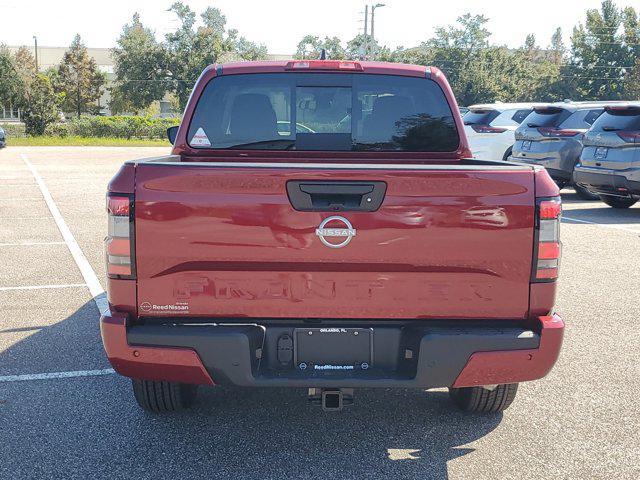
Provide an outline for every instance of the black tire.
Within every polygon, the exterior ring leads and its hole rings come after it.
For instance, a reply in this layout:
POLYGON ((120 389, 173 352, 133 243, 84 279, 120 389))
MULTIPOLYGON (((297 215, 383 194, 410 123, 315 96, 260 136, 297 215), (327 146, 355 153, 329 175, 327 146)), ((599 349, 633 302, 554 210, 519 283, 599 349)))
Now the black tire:
POLYGON ((479 413, 493 413, 503 411, 509 407, 515 398, 518 387, 518 383, 498 385, 495 389, 490 390, 480 387, 449 388, 449 394, 454 403, 461 409, 465 411, 479 413))
POLYGON ((637 201, 636 199, 630 198, 619 197, 607 195, 600 195, 599 197, 603 202, 611 207, 618 209, 625 209, 630 207, 634 205, 637 201))
POLYGON ((158 413, 178 411, 187 408, 192 405, 196 397, 197 390, 197 386, 193 385, 162 381, 155 381, 132 379, 133 390, 135 398, 139 406, 145 410, 158 413))
POLYGON ((508 161, 509 157, 512 155, 513 151, 513 147, 509 147, 509 148, 505 153, 503 157, 503 161, 508 161))
POLYGON ((563 180, 554 180, 554 181, 560 190, 561 190, 566 187, 568 182, 563 180))
POLYGON ((599 200, 600 198, 598 195, 591 192, 585 188, 577 184, 574 184, 573 186, 575 190, 578 197, 584 200, 599 200))

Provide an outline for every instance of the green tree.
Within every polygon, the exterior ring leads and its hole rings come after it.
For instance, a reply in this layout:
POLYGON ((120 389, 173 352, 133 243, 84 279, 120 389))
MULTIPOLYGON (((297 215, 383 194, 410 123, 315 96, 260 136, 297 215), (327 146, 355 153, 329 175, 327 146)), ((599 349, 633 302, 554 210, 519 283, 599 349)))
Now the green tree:
POLYGON ((224 35, 227 21, 225 16, 218 8, 212 7, 207 7, 207 9, 200 15, 205 25, 207 25, 212 31, 217 32, 220 36, 224 35))
MULTIPOLYGON (((347 42, 346 53, 347 57, 351 59, 364 59, 365 57, 371 59, 376 59, 381 55, 383 48, 378 42, 369 35, 362 33, 347 42)), ((385 48, 384 55, 389 50, 385 48)))
POLYGON ((328 59, 339 60, 343 60, 347 58, 347 53, 338 37, 325 37, 323 41, 317 36, 307 35, 298 43, 295 58, 300 59, 316 59, 320 58, 322 49, 325 49, 326 53, 328 59))
POLYGON ((527 57, 534 59, 537 56, 540 50, 536 42, 536 38, 534 34, 528 34, 526 37, 525 42, 522 49, 527 57))
POLYGON ((179 1, 172 4, 169 10, 177 16, 179 24, 175 31, 168 33, 162 42, 156 41, 153 32, 142 24, 138 15, 134 15, 131 23, 124 26, 114 53, 116 81, 111 91, 112 95, 111 108, 118 112, 145 110, 154 100, 159 100, 171 93, 176 99, 180 108, 184 108, 197 78, 208 65, 217 62, 262 59, 268 57, 265 45, 254 43, 239 35, 238 30, 226 30, 226 18, 219 9, 212 7, 205 9, 200 16, 201 24, 196 26, 197 14, 188 6, 179 1))
POLYGON ((406 49, 400 48, 388 53, 385 60, 435 66, 444 71, 461 105, 498 101, 512 102, 517 101, 551 100, 556 98, 544 88, 558 76, 559 67, 554 67, 544 51, 538 46, 534 35, 529 35, 521 48, 515 50, 502 46, 496 46, 489 43, 490 33, 486 27, 488 20, 485 16, 475 16, 467 14, 458 18, 456 24, 437 28, 434 36, 417 47, 406 49))
POLYGON ((225 17, 218 9, 211 7, 207 8, 201 16, 203 25, 195 28, 196 14, 186 5, 180 2, 175 2, 169 10, 176 14, 180 23, 176 31, 166 35, 166 40, 164 44, 166 55, 165 73, 170 82, 170 88, 177 98, 181 108, 185 106, 195 82, 205 67, 215 62, 239 59, 258 59, 266 57, 266 47, 249 41, 243 37, 238 36, 238 32, 234 30, 225 31, 225 17))
POLYGON ((567 72, 575 79, 576 91, 579 96, 585 99, 613 100, 623 97, 623 83, 626 72, 634 63, 636 45, 629 45, 626 41, 637 37, 637 18, 634 10, 630 7, 624 10, 619 10, 613 0, 604 0, 600 10, 591 9, 586 12, 586 20, 584 24, 580 24, 573 30, 571 53, 572 58, 571 65, 567 72))
POLYGON ((220 18, 211 16, 211 11, 203 19, 205 25, 195 30, 196 14, 189 6, 176 1, 168 10, 175 13, 180 23, 176 31, 167 34, 165 46, 166 56, 166 70, 167 76, 171 83, 171 88, 175 93, 182 108, 186 104, 193 86, 199 75, 206 66, 215 62, 225 51, 223 32, 219 30, 220 18), (207 24, 207 22, 214 19, 214 24, 207 24))
POLYGON ((30 88, 27 90, 22 102, 23 120, 25 124, 26 133, 30 135, 42 135, 48 125, 56 121, 58 114, 58 107, 55 93, 48 77, 43 74, 35 74, 30 83, 30 88))
POLYGON ((562 65, 565 59, 566 52, 566 48, 564 44, 563 37, 562 29, 558 27, 552 36, 550 45, 549 49, 550 59, 551 62, 558 66, 562 65))
MULTIPOLYGON (((513 93, 518 101, 553 101, 560 100, 559 93, 554 86, 559 82, 562 63, 562 37, 561 30, 557 29, 551 40, 552 45, 549 49, 543 50, 537 45, 535 36, 529 34, 521 49, 510 53, 514 54, 513 69, 509 74, 510 78, 506 83, 512 85, 515 89, 513 93)), ((498 76, 503 72, 497 72, 498 76)))
POLYGON ((79 35, 76 35, 69 48, 64 55, 58 70, 59 82, 57 86, 60 90, 56 93, 64 93, 63 108, 67 112, 76 111, 78 118, 83 113, 97 113, 98 107, 96 103, 102 94, 105 77, 98 69, 95 61, 89 54, 79 35))
POLYGON ((625 99, 636 100, 640 99, 640 59, 637 59, 634 68, 629 71, 626 76, 623 83, 623 88, 625 99))
POLYGON ((36 70, 35 59, 29 48, 22 45, 15 53, 13 56, 13 60, 16 70, 24 81, 25 85, 28 85, 33 78, 35 73, 39 73, 36 70))
POLYGON ((134 13, 131 23, 124 26, 121 34, 117 41, 117 47, 113 50, 114 70, 117 80, 114 86, 110 88, 111 96, 110 109, 116 113, 129 112, 137 113, 148 106, 154 101, 162 99, 169 85, 165 78, 165 59, 166 53, 164 47, 157 41, 153 32, 142 24, 138 13, 134 13))
POLYGON ((487 59, 482 57, 481 53, 488 49, 490 33, 486 27, 488 19, 481 15, 465 14, 457 19, 457 24, 444 27, 438 27, 433 38, 424 43, 423 47, 429 52, 433 64, 440 67, 446 74, 453 87, 460 97, 461 104, 469 104, 488 100, 491 94, 482 95, 482 89, 477 86, 482 84, 491 83, 485 63, 487 59))
POLYGON ((268 54, 266 45, 253 42, 240 35, 238 31, 234 29, 232 29, 227 32, 225 41, 226 45, 225 51, 217 60, 218 62, 233 61, 250 61, 263 59, 267 58, 268 54))
POLYGON ((296 59, 315 59, 319 58, 320 53, 321 49, 321 42, 320 37, 311 35, 307 35, 298 43, 297 48, 295 55, 294 55, 296 59))
POLYGON ((23 79, 20 75, 15 66, 13 57, 7 48, 0 46, 0 108, 12 106, 21 103, 25 90, 25 84, 23 79))
POLYGON ((327 58, 335 60, 343 60, 347 59, 347 53, 345 49, 342 45, 341 41, 337 36, 331 37, 326 36, 321 47, 326 50, 327 58))

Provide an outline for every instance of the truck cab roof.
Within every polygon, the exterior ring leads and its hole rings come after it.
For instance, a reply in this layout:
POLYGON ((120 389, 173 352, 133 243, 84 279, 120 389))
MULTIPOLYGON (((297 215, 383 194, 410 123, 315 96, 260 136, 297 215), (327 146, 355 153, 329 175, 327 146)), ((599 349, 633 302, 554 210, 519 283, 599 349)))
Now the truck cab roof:
POLYGON ((359 73, 396 75, 425 77, 438 76, 442 73, 438 68, 418 65, 370 61, 324 60, 295 60, 285 61, 279 60, 277 61, 261 61, 235 62, 220 64, 214 64, 207 68, 216 71, 218 75, 253 73, 280 73, 297 71, 302 72, 306 71, 311 72, 359 73))

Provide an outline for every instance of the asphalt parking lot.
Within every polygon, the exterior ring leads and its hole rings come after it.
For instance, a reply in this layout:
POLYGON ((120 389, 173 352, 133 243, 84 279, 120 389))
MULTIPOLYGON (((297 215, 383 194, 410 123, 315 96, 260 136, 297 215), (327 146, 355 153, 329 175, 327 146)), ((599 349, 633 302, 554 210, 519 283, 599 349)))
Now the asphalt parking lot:
POLYGON ((557 308, 567 323, 565 345, 558 365, 546 379, 522 385, 514 405, 503 414, 480 417, 458 412, 451 406, 445 391, 358 391, 355 406, 333 415, 307 405, 305 390, 202 389, 198 406, 181 414, 157 416, 140 411, 134 402, 129 381, 111 373, 99 338, 98 313, 91 292, 41 192, 43 183, 80 250, 99 280, 105 278, 102 241, 106 232, 105 185, 124 160, 166 153, 163 148, 8 148, 0 151, 0 478, 373 478, 530 479, 640 478, 640 369, 637 358, 640 352, 640 204, 626 211, 616 211, 601 203, 579 201, 571 189, 563 191, 564 204, 562 273, 557 308), (67 377, 65 372, 83 372, 87 375, 67 377))

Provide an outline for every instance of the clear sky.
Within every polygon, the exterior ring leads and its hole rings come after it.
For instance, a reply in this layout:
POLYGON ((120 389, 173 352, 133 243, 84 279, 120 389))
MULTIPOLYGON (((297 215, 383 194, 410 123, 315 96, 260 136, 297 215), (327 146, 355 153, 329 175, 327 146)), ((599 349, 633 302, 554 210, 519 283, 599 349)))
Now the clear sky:
MULTIPOLYGON (((539 45, 546 46, 555 28, 562 26, 567 42, 573 25, 584 20, 586 8, 599 8, 600 0, 536 0, 527 2, 500 0, 381 0, 387 5, 376 11, 375 38, 391 47, 402 46, 414 46, 432 35, 434 27, 452 23, 460 15, 468 12, 487 15, 493 42, 514 47, 520 46, 528 33, 536 34, 539 45)), ((68 46, 75 33, 80 33, 88 47, 113 47, 123 25, 129 21, 134 12, 139 12, 144 23, 160 37, 177 25, 174 16, 166 11, 174 0, 111 0, 107 1, 81 0, 0 0, 0 42, 11 45, 32 44, 35 34, 41 46, 68 46)), ((365 0, 185 0, 198 13, 209 5, 219 7, 227 17, 228 27, 237 29, 248 39, 266 44, 270 53, 288 54, 294 52, 298 41, 306 34, 337 36, 345 41, 354 37, 363 27, 365 0)), ((638 1, 618 0, 618 6, 632 5, 640 8, 638 1)))

